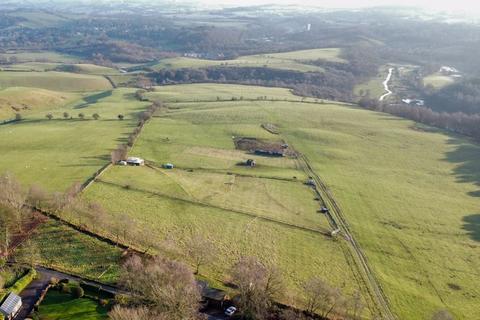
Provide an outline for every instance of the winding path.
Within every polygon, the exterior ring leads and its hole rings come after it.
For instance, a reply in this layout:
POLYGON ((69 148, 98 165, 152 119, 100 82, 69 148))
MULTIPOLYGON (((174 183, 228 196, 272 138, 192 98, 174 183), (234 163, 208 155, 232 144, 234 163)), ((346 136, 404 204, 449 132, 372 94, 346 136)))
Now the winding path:
POLYGON ((384 88, 386 92, 386 93, 382 95, 379 99, 379 101, 384 101, 385 98, 392 94, 392 92, 389 87, 389 83, 391 80, 394 68, 392 67, 390 68, 389 69, 388 74, 384 82, 383 83, 384 88))

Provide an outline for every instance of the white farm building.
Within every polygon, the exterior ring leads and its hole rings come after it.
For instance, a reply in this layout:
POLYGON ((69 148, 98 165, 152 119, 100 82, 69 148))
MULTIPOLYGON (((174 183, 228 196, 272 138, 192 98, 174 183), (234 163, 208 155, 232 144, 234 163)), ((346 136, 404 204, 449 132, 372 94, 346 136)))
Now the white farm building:
POLYGON ((144 159, 136 157, 128 157, 126 161, 126 162, 128 165, 137 166, 143 166, 145 163, 144 159))
POLYGON ((10 320, 14 318, 22 307, 22 301, 21 297, 11 292, 8 295, 3 301, 0 305, 0 313, 6 318, 4 319, 10 320))

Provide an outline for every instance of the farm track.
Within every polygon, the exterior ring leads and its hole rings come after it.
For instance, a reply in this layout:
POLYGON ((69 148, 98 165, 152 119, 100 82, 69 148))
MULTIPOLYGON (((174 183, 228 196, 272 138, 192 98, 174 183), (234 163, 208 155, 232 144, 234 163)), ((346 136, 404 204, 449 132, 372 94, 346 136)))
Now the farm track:
POLYGON ((366 256, 351 232, 350 227, 340 207, 330 190, 322 179, 313 169, 305 155, 299 155, 299 161, 305 172, 309 176, 316 182, 316 189, 323 203, 329 207, 330 211, 329 217, 332 222, 332 226, 338 228, 343 234, 348 244, 348 251, 358 270, 372 300, 375 304, 375 307, 382 317, 387 320, 393 320, 397 319, 391 310, 388 300, 378 280, 370 267, 366 256))
MULTIPOLYGON (((219 206, 213 205, 212 204, 196 200, 182 198, 166 194, 138 188, 129 187, 128 191, 129 190, 145 193, 160 197, 165 198, 176 201, 180 201, 199 206, 213 208, 233 213, 239 214, 267 222, 274 223, 278 225, 303 231, 318 234, 330 238, 332 233, 327 229, 315 228, 310 228, 271 218, 254 213, 242 210, 219 206)), ((125 188, 125 186, 115 183, 99 179, 97 182, 121 188, 125 188)))
MULTIPOLYGON (((214 173, 230 175, 240 177, 250 178, 257 179, 267 179, 281 181, 289 182, 302 183, 300 180, 292 178, 287 178, 270 176, 266 176, 250 174, 238 173, 234 173, 229 171, 212 169, 208 168, 194 168, 178 167, 177 165, 176 170, 189 171, 207 172, 214 173)), ((154 170, 158 170, 161 168, 152 162, 149 162, 144 165, 154 170)))

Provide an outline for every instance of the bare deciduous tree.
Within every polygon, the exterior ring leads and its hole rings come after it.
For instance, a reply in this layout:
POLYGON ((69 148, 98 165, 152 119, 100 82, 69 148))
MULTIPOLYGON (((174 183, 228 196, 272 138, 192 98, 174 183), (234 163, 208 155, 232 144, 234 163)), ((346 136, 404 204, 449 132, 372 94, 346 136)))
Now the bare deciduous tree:
POLYGON ((8 256, 11 242, 14 233, 18 231, 18 227, 21 221, 20 217, 19 212, 12 208, 3 204, 0 204, 0 240, 2 252, 4 256, 8 256))
POLYGON ((119 145, 116 149, 111 152, 111 161, 112 163, 116 163, 121 160, 125 160, 127 156, 128 150, 126 145, 119 145))
POLYGON ((238 287, 240 301, 239 304, 239 309, 243 316, 248 319, 264 319, 270 310, 274 298, 279 296, 283 293, 282 280, 279 273, 276 268, 263 265, 258 259, 251 257, 243 257, 233 266, 231 274, 233 283, 238 287))
POLYGON ((365 307, 365 303, 364 305, 361 295, 360 291, 355 291, 355 292, 352 297, 349 298, 346 302, 346 316, 348 320, 359 320, 363 319, 363 315, 365 307))
POLYGON ((154 316, 148 309, 144 307, 134 308, 129 308, 123 307, 116 305, 109 314, 109 318, 113 320, 155 320, 159 318, 154 316))
POLYGON ((291 309, 285 309, 281 314, 281 319, 284 320, 305 320, 307 319, 305 315, 303 313, 295 311, 291 309))
POLYGON ((146 304, 151 311, 160 316, 164 316, 168 319, 181 319, 188 320, 197 318, 200 298, 200 293, 192 272, 186 265, 175 261, 168 260, 158 257, 152 260, 144 260, 134 256, 127 260, 123 267, 120 281, 124 288, 130 291, 139 304, 146 304))
POLYGON ((306 307, 306 311, 311 314, 317 313, 324 318, 328 318, 329 314, 335 313, 344 301, 339 289, 331 287, 325 282, 321 278, 314 277, 306 282, 304 285, 304 292, 306 300, 305 303, 306 307))
POLYGON ((192 237, 188 243, 187 253, 190 258, 195 266, 195 274, 199 274, 200 267, 206 264, 214 258, 216 253, 216 249, 214 243, 201 235, 197 234, 192 237))
POLYGON ((27 196, 23 189, 21 185, 12 174, 7 173, 0 176, 0 204, 10 207, 16 210, 21 210, 25 203, 27 196))
POLYGON ((27 196, 27 200, 26 200, 29 205, 36 208, 41 208, 48 199, 48 196, 47 192, 37 185, 33 185, 29 188, 27 196))

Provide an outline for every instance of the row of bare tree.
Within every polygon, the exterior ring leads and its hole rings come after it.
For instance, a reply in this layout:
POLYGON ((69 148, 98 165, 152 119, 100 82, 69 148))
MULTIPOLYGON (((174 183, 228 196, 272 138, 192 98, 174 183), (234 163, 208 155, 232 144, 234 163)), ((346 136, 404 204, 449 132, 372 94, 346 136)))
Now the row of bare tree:
POLYGON ((138 117, 138 121, 137 125, 131 134, 128 136, 126 144, 120 144, 116 149, 111 152, 111 162, 116 163, 121 160, 125 160, 127 156, 129 146, 132 147, 135 141, 138 137, 145 124, 148 120, 152 118, 155 113, 165 105, 160 101, 154 101, 150 107, 146 110, 140 113, 138 117))
MULTIPOLYGON (((340 315, 344 319, 358 320, 363 317, 364 305, 358 292, 350 299, 344 298, 338 289, 332 287, 322 280, 315 277, 306 282, 303 287, 303 293, 305 297, 306 312, 302 312, 289 308, 281 310, 276 307, 275 301, 283 298, 285 288, 283 280, 278 268, 273 265, 264 264, 254 257, 243 257, 234 264, 230 271, 232 283, 236 289, 237 295, 234 299, 239 309, 239 314, 242 319, 259 320, 281 319, 288 320, 307 320, 309 314, 326 319, 334 315, 340 315)), ((110 318, 114 320, 139 319, 143 320, 164 319, 183 319, 187 320, 204 319, 205 316, 199 313, 201 297, 199 287, 190 268, 181 262, 169 260, 162 257, 144 258, 133 256, 126 261, 122 269, 120 280, 122 287, 132 294, 129 299, 118 299, 119 304, 111 311, 110 318)))
POLYGON ((390 105, 377 103, 378 101, 365 98, 358 103, 361 107, 376 111, 388 113, 418 122, 468 136, 480 141, 480 114, 470 115, 461 112, 453 113, 448 113, 444 112, 440 113, 424 107, 414 107, 407 105, 390 105))

